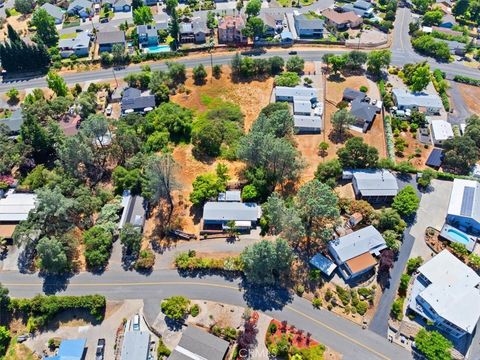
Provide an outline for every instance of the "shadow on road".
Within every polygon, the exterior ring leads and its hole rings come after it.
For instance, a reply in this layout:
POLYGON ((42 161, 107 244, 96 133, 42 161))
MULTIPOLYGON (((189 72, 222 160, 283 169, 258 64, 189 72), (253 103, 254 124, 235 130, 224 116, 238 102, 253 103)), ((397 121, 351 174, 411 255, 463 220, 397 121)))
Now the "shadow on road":
POLYGON ((280 287, 262 287, 251 285, 244 280, 242 284, 242 288, 244 292, 243 298, 251 309, 263 311, 280 310, 287 304, 293 301, 293 293, 286 288, 280 287))

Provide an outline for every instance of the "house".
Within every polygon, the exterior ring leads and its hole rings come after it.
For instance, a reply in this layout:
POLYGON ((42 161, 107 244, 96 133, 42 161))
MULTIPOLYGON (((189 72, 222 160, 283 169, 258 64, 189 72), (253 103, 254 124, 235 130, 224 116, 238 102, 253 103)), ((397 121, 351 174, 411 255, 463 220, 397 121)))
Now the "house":
POLYGON ((458 339, 468 334, 473 334, 480 316, 480 277, 468 266, 458 259, 447 250, 443 251, 418 268, 418 273, 415 278, 408 302, 408 309, 434 324, 438 329, 458 339))
POLYGON ((439 169, 441 166, 443 162, 443 150, 439 148, 434 148, 430 154, 426 162, 426 165, 435 169, 439 169))
POLYGON ((146 203, 145 199, 141 196, 137 195, 131 195, 129 191, 125 191, 122 197, 122 214, 119 223, 119 229, 122 229, 127 223, 138 229, 142 232, 145 221, 146 215, 146 203))
POLYGON ((342 100, 350 102, 358 98, 362 99, 363 100, 366 96, 367 95, 363 92, 350 88, 345 88, 343 92, 343 95, 342 100))
POLYGON ((354 191, 357 198, 366 200, 370 202, 382 202, 392 200, 397 194, 399 189, 397 181, 394 175, 387 170, 381 169, 362 169, 360 170, 344 171, 343 179, 351 178, 354 191))
POLYGON ((173 350, 171 354, 168 358, 168 360, 178 360, 195 359, 199 360, 203 359, 214 360, 224 360, 226 356, 229 346, 228 342, 218 337, 196 327, 191 325, 184 330, 179 343, 173 350))
POLYGON ((449 205, 447 212, 446 222, 455 227, 468 234, 472 234, 476 235, 480 234, 480 183, 474 180, 454 179, 449 205))
POLYGON ((315 88, 305 87, 291 87, 275 86, 275 98, 277 102, 280 101, 293 102, 295 98, 307 98, 312 100, 310 101, 316 101, 319 89, 315 88))
POLYGON ((141 90, 135 88, 129 87, 124 90, 122 96, 121 104, 121 108, 122 114, 126 114, 134 112, 138 112, 140 113, 147 112, 151 110, 155 107, 155 96, 148 92, 144 92, 143 94, 141 90))
POLYGON ((363 21, 361 17, 357 15, 354 11, 339 12, 329 8, 323 11, 322 14, 325 18, 326 25, 332 26, 339 30, 345 30, 349 28, 355 28, 361 25, 363 21))
POLYGON ((337 267, 335 263, 327 257, 320 253, 318 253, 310 259, 309 263, 311 265, 319 270, 323 273, 328 276, 330 276, 337 267))
POLYGON ((35 204, 37 196, 36 194, 26 193, 18 193, 11 189, 4 195, 6 196, 0 198, 0 223, 10 222, 13 223, 18 223, 27 219, 29 212, 35 208, 35 204))
POLYGON ((264 23, 265 28, 264 32, 264 36, 268 37, 269 36, 273 36, 278 33, 282 32, 284 28, 285 14, 282 12, 262 12, 259 16, 264 23))
POLYGON ((347 12, 352 11, 357 15, 364 18, 368 18, 373 17, 373 7, 372 3, 366 1, 360 0, 358 0, 353 3, 348 3, 342 6, 342 8, 343 12, 347 12))
POLYGON ((442 19, 440 25, 439 23, 439 27, 446 28, 451 28, 455 25, 457 24, 455 17, 451 14, 445 14, 442 19))
POLYGON ((416 110, 425 114, 430 115, 439 114, 443 106, 442 102, 440 98, 437 94, 431 94, 423 92, 417 92, 413 93, 407 90, 399 88, 393 88, 392 93, 393 99, 399 111, 400 110, 405 110, 410 109, 411 111, 416 110))
POLYGON ((130 12, 132 7, 132 1, 130 0, 103 0, 103 4, 108 4, 109 8, 113 10, 113 12, 130 12))
POLYGON ((65 15, 65 11, 61 8, 55 5, 51 4, 47 2, 42 5, 41 8, 45 10, 51 17, 53 17, 55 24, 62 24, 65 15))
POLYGON ((241 191, 237 190, 228 190, 224 192, 223 192, 218 195, 217 201, 222 202, 241 202, 241 191))
POLYGON ((72 55, 76 55, 78 57, 84 57, 89 55, 90 45, 91 39, 88 32, 84 31, 75 34, 77 35, 72 38, 64 38, 59 40, 58 47, 60 54, 64 59, 72 55))
POLYGON ((191 21, 185 21, 180 24, 179 35, 181 43, 203 43, 206 41, 206 37, 210 32, 204 20, 200 18, 198 18, 191 21))
POLYGON ((355 130, 357 129, 362 132, 365 133, 370 129, 376 116, 378 109, 376 106, 372 105, 367 101, 358 97, 351 102, 350 113, 355 116, 356 122, 351 128, 355 130))
POLYGON ((456 55, 462 56, 466 54, 466 44, 461 42, 456 41, 444 40, 443 40, 448 46, 451 54, 456 55))
POLYGON ((386 242, 378 230, 371 225, 364 228, 333 240, 328 243, 328 248, 338 267, 340 274, 347 280, 355 278, 366 273, 375 267, 377 261, 375 257, 379 256, 381 251, 387 248, 386 242))
POLYGON ((138 25, 137 28, 138 40, 140 45, 148 47, 149 46, 158 45, 159 41, 158 32, 156 25, 153 25, 150 24, 146 25, 138 25))
POLYGON ((124 31, 102 31, 97 33, 97 40, 99 47, 99 53, 104 52, 111 52, 114 45, 118 44, 122 45, 126 48, 126 40, 124 31))
POLYGON ((310 15, 302 14, 298 14, 294 13, 294 24, 297 34, 300 38, 304 37, 305 38, 323 38, 324 29, 325 21, 317 17, 310 15))
POLYGON ((18 135, 19 133, 24 120, 23 119, 22 108, 20 107, 12 112, 12 114, 7 118, 0 119, 0 124, 4 124, 8 127, 9 131, 9 135, 14 136, 18 135))
POLYGON ((292 44, 294 39, 293 34, 289 31, 282 31, 280 34, 280 36, 282 44, 292 44))
POLYGON ((125 332, 122 344, 121 355, 120 360, 145 360, 149 359, 150 341, 150 333, 147 331, 143 331, 139 330, 135 331, 130 330, 125 332))
POLYGON ((87 0, 74 0, 74 1, 70 3, 68 7, 67 12, 69 15, 76 15, 82 18, 86 18, 90 16, 93 16, 94 13, 93 8, 93 4, 91 1, 87 0))
POLYGON ((229 202, 223 201, 218 202, 206 202, 203 208, 203 222, 205 227, 226 229, 226 224, 230 221, 234 221, 237 228, 249 230, 256 227, 256 223, 261 216, 261 207, 254 203, 229 202))
POLYGON ((452 127, 450 123, 444 120, 432 120, 431 123, 433 142, 436 145, 442 145, 445 140, 450 139, 454 137, 454 135, 452 127))
POLYGON ((243 35, 242 31, 245 27, 245 19, 240 15, 236 15, 234 16, 226 16, 220 19, 218 25, 218 39, 219 43, 224 44, 245 44, 248 42, 248 38, 243 35))
POLYGON ((84 360, 85 354, 86 339, 68 339, 66 340, 62 340, 56 355, 52 356, 45 357, 46 360, 84 360))
POLYGON ((458 36, 463 36, 463 34, 462 32, 453 30, 449 28, 445 28, 436 26, 432 26, 432 31, 434 31, 442 33, 447 35, 458 36))

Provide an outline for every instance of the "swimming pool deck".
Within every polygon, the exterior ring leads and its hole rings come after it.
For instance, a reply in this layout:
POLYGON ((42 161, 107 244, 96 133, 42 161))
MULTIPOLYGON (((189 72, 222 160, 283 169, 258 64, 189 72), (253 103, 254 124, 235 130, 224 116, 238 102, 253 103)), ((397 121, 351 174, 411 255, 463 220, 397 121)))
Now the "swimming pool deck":
POLYGON ((476 241, 476 237, 468 234, 457 228, 449 224, 445 223, 441 230, 440 236, 449 241, 459 243, 464 245, 468 251, 473 252, 475 248, 476 241), (459 241, 458 237, 459 238, 462 238, 466 241, 459 241), (454 235, 451 234, 454 233, 454 235))

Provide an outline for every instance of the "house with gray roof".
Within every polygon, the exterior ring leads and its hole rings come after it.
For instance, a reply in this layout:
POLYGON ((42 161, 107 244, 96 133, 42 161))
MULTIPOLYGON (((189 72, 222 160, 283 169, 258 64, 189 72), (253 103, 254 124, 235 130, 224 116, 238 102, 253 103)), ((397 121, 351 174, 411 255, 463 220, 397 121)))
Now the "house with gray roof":
POLYGON ((84 57, 89 55, 91 39, 88 32, 84 31, 83 32, 77 33, 75 37, 71 38, 64 38, 59 40, 58 48, 61 56, 64 58, 66 58, 72 55, 76 55, 78 57, 84 57))
POLYGON ((358 0, 353 3, 348 3, 342 6, 342 10, 345 12, 352 11, 357 15, 364 18, 369 18, 373 16, 373 7, 372 3, 366 1, 360 0, 358 0))
POLYGON ((103 0, 103 4, 108 4, 108 5, 113 11, 114 12, 131 12, 132 2, 131 0, 103 0))
POLYGON ((323 38, 325 23, 323 19, 311 15, 301 14, 294 14, 294 24, 297 35, 301 38, 323 38))
POLYGON ((378 108, 367 101, 359 97, 354 99, 351 103, 350 113, 356 117, 356 123, 351 128, 358 129, 364 133, 366 133, 370 129, 375 119, 378 108))
POLYGON ((398 194, 399 187, 396 178, 390 171, 383 169, 357 169, 359 170, 344 171, 344 178, 346 178, 345 173, 352 177, 352 183, 355 194, 357 198, 366 200, 370 202, 383 202, 391 200, 398 194))
POLYGON ((448 46, 451 54, 456 55, 462 56, 466 54, 466 44, 458 41, 443 40, 448 46))
POLYGON ((147 46, 145 47, 156 45, 158 45, 159 41, 158 32, 156 25, 148 24, 146 25, 138 25, 137 28, 137 32, 139 43, 143 46, 147 46))
POLYGON ((376 258, 378 258, 381 251, 387 248, 386 242, 378 230, 373 225, 364 228, 341 237, 331 240, 328 244, 328 248, 329 252, 337 264, 340 274, 347 280, 355 278, 370 271, 376 266, 377 262, 376 258))
POLYGON ((280 12, 261 12, 259 16, 264 23, 265 27, 264 36, 273 36, 278 33, 282 32, 284 28, 285 16, 284 12, 278 11, 280 12))
POLYGON ((21 127, 23 123, 23 116, 21 107, 12 112, 12 114, 7 118, 0 119, 0 124, 4 124, 8 127, 10 132, 8 133, 11 135, 18 135, 20 131, 21 127))
POLYGON ((97 40, 99 47, 99 53, 104 52, 111 52, 113 45, 120 44, 126 47, 126 40, 124 31, 101 31, 97 33, 97 40))
POLYGON ((190 21, 185 21, 180 23, 179 34, 181 43, 204 43, 206 40, 206 36, 211 32, 208 28, 204 19, 199 17, 193 19, 190 21))
POLYGON ((343 100, 350 102, 357 98, 364 99, 366 96, 367 95, 363 92, 350 88, 345 88, 343 92, 343 100))
POLYGON ((69 15, 76 15, 82 18, 86 18, 94 14, 93 5, 92 1, 86 0, 74 0, 74 1, 70 3, 68 7, 67 12, 69 15))
POLYGON ((122 114, 127 114, 133 112, 143 113, 152 110, 155 106, 155 96, 148 92, 142 92, 141 90, 131 87, 124 89, 122 96, 121 105, 122 114))
POLYGON ((147 331, 126 331, 123 339, 120 360, 147 360, 149 355, 150 345, 150 333, 147 331))
POLYGON ((425 113, 426 115, 430 115, 439 114, 443 106, 442 102, 440 98, 437 94, 431 94, 424 92, 411 92, 402 88, 393 88, 392 93, 393 99, 398 110, 405 110, 409 109, 412 111, 416 110, 417 111, 425 113))
POLYGON ((218 196, 218 197, 217 201, 222 202, 222 201, 227 202, 241 202, 241 191, 239 190, 228 190, 224 192, 221 192, 218 196))
POLYGON ((51 4, 47 2, 40 7, 45 10, 48 14, 54 18, 55 24, 62 24, 65 15, 65 11, 61 8, 55 5, 51 4))
POLYGON ((204 228, 219 229, 226 229, 227 222, 234 221, 237 228, 245 229, 248 230, 256 227, 257 222, 261 215, 261 207, 255 203, 229 202, 223 201, 215 202, 211 201, 206 203, 203 208, 203 220, 204 228))
POLYGON ((203 359, 214 360, 224 360, 230 344, 226 341, 194 326, 190 325, 184 330, 179 343, 173 350, 171 354, 168 358, 168 360, 193 360, 191 359, 199 360, 203 359))
POLYGON ((131 195, 130 191, 125 191, 123 195, 121 204, 123 209, 121 217, 119 223, 119 228, 122 229, 127 223, 138 229, 142 232, 145 221, 146 215, 146 200, 142 196, 136 195, 131 195))
POLYGON ((455 227, 468 234, 480 235, 480 183, 475 180, 455 179, 453 183, 447 215, 446 219, 447 223, 455 227))

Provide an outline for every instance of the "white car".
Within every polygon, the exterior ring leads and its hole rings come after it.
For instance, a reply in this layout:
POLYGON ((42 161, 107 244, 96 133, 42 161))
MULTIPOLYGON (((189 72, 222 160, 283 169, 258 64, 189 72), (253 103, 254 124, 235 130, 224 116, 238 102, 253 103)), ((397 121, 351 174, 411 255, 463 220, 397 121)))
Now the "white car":
POLYGON ((105 112, 105 113, 108 117, 109 116, 112 114, 112 105, 110 104, 106 107, 105 112))
POLYGON ((136 314, 133 319, 132 327, 134 331, 139 331, 140 329, 140 318, 139 314, 136 314))

